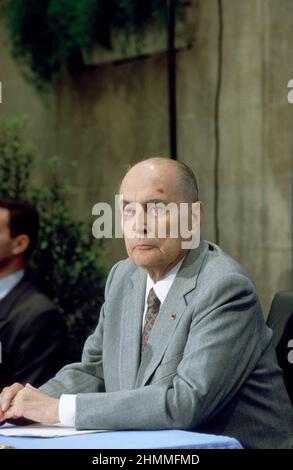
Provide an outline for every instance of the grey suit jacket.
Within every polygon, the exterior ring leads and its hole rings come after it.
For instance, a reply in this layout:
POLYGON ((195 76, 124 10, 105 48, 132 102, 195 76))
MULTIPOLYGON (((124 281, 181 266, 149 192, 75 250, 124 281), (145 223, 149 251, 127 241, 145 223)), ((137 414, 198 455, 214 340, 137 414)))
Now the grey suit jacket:
POLYGON ((214 244, 202 241, 198 249, 189 251, 161 308, 147 343, 141 356, 140 344, 147 272, 132 263, 129 259, 117 263, 112 269, 108 278, 100 320, 95 332, 86 341, 81 362, 66 366, 51 380, 40 389, 49 395, 59 397, 64 393, 77 393, 76 424, 77 429, 99 428, 104 429, 188 429, 237 437, 246 448, 280 448, 292 447, 293 435, 293 413, 271 342, 272 331, 265 326, 254 285, 243 268, 214 244))

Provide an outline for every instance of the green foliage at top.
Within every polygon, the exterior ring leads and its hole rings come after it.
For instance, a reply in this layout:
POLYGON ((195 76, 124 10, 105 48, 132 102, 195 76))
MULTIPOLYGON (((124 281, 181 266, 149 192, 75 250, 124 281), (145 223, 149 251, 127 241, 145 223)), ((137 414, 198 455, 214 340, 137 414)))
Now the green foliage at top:
POLYGON ((13 53, 16 58, 21 58, 29 65, 36 83, 40 87, 51 82, 65 68, 73 72, 82 65, 81 46, 89 52, 97 44, 105 48, 111 48, 111 34, 113 30, 124 30, 127 37, 130 33, 143 34, 145 28, 151 19, 157 20, 160 25, 165 21, 166 11, 166 0, 160 0, 9 0, 5 0, 5 6, 3 10, 7 23, 13 53))
POLYGON ((30 186, 30 175, 36 150, 35 146, 30 142, 23 141, 21 131, 24 126, 26 121, 26 117, 13 117, 9 118, 0 118, 0 192, 1 196, 14 198, 20 196, 26 199, 30 186))
POLYGON ((0 119, 0 196, 20 198, 36 205, 40 215, 39 243, 31 258, 29 267, 41 290, 51 298, 59 308, 67 323, 70 340, 70 359, 75 360, 79 359, 84 341, 96 325, 99 317, 99 308, 103 300, 103 293, 106 269, 104 259, 104 250, 102 244, 92 237, 90 225, 84 222, 77 222, 71 214, 68 196, 70 189, 69 184, 59 179, 61 160, 55 157, 51 158, 48 163, 48 183, 43 186, 32 181, 33 165, 37 149, 23 138, 24 118, 0 119))

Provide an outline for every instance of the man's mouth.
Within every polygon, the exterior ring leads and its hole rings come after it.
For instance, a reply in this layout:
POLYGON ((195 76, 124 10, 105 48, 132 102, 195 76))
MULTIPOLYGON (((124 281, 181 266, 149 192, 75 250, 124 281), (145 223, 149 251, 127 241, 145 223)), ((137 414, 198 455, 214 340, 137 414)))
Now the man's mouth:
POLYGON ((148 250, 154 248, 154 246, 150 244, 144 243, 139 243, 141 244, 137 244, 135 248, 136 248, 140 250, 148 250))

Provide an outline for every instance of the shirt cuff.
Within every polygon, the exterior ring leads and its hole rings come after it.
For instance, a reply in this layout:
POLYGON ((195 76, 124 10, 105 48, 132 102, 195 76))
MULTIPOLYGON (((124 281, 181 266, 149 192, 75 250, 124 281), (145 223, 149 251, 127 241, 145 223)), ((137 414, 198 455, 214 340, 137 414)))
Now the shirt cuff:
POLYGON ((75 427, 76 404, 76 395, 70 394, 62 394, 59 401, 59 419, 61 424, 65 426, 71 427, 75 427))

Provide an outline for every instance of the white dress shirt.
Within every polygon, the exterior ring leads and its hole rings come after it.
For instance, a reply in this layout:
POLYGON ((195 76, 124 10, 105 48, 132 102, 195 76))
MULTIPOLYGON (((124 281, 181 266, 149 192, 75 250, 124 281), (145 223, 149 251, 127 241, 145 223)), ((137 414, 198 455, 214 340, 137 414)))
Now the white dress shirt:
POLYGON ((168 272, 165 276, 155 283, 148 274, 147 277, 146 289, 145 300, 144 312, 143 327, 145 322, 145 317, 147 310, 147 297, 152 287, 156 294, 159 299, 161 304, 163 303, 167 295, 176 276, 178 271, 180 268, 184 258, 183 258, 168 272))
MULTIPOLYGON (((150 290, 153 288, 162 305, 166 297, 183 262, 184 258, 183 258, 161 279, 155 283, 148 274, 147 277, 145 299, 145 305, 143 315, 143 321, 142 323, 144 328, 146 310, 147 312, 147 298, 150 290)), ((76 394, 62 394, 60 398, 59 405, 59 419, 61 424, 66 426, 75 427, 76 402, 76 394)))
POLYGON ((23 277, 24 275, 24 270, 20 270, 10 275, 3 278, 0 278, 0 300, 1 300, 8 295, 11 290, 18 284, 23 277))

